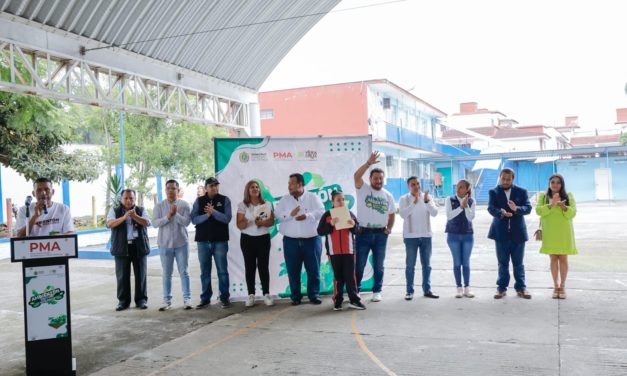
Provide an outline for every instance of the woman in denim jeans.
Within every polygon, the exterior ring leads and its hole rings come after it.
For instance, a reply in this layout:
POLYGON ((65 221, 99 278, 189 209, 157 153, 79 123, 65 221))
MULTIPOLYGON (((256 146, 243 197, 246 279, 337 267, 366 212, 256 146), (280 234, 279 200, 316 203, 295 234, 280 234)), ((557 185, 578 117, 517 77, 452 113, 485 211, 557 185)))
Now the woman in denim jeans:
POLYGON ((475 216, 475 205, 474 201, 471 197, 470 183, 466 180, 462 179, 457 184, 456 195, 449 197, 445 202, 447 218, 446 230, 447 234, 447 242, 452 254, 454 266, 453 269, 456 282, 457 290, 455 297, 460 299, 464 296, 470 298, 474 297, 469 285, 470 275, 470 257, 474 241, 472 222, 475 216), (462 288, 462 273, 463 275, 464 288, 462 288))

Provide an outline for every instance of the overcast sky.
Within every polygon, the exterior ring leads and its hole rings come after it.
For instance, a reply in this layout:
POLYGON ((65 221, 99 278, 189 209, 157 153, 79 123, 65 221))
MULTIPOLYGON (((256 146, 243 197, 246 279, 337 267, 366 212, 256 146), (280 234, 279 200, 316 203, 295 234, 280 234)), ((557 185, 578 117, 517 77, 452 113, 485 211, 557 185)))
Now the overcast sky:
MULTIPOLYGON (((262 87, 260 91, 372 79, 387 78, 449 114, 458 112, 460 102, 477 101, 480 107, 500 111, 524 124, 563 125, 564 117, 578 115, 581 127, 605 129, 615 126, 616 108, 627 107, 625 88, 627 81, 627 1, 617 0, 533 0, 519 1, 497 0, 409 0, 402 2, 328 14, 300 41, 277 67, 262 87)), ((335 10, 382 2, 386 0, 343 0, 335 10)))

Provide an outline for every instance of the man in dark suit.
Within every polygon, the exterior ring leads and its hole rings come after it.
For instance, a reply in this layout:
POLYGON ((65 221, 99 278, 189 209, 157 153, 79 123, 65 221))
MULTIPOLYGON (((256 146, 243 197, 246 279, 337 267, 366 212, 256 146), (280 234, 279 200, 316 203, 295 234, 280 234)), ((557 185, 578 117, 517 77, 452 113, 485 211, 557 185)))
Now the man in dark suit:
POLYGON ((526 289, 524 265, 523 263, 525 243, 528 239, 527 230, 524 215, 530 214, 531 208, 526 189, 513 185, 514 171, 506 167, 499 173, 499 186, 489 191, 489 198, 488 211, 494 217, 489 231, 488 238, 495 240, 498 265, 497 291, 493 298, 498 299, 504 298, 510 280, 509 267, 510 257, 512 263, 515 282, 514 287, 519 297, 530 300, 531 296, 526 289))

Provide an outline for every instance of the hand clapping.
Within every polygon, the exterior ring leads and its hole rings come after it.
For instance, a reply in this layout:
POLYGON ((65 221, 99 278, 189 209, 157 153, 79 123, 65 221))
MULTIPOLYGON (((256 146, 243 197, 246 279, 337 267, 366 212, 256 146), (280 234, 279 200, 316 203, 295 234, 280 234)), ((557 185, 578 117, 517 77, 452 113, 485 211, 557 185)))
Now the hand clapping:
POLYGON ((462 201, 461 205, 460 205, 462 209, 464 209, 468 208, 468 201, 469 195, 467 195, 469 194, 465 195, 463 200, 462 201))
POLYGON ((177 212, 177 208, 176 204, 172 204, 169 211, 168 215, 168 219, 170 219, 175 216, 177 212))
POLYGON ((514 212, 518 211, 517 210, 517 207, 515 203, 513 202, 515 201, 509 200, 508 201, 508 207, 514 212))
POLYGON ((205 212, 210 218, 212 214, 214 210, 214 209, 213 205, 209 204, 207 204, 204 209, 205 212))

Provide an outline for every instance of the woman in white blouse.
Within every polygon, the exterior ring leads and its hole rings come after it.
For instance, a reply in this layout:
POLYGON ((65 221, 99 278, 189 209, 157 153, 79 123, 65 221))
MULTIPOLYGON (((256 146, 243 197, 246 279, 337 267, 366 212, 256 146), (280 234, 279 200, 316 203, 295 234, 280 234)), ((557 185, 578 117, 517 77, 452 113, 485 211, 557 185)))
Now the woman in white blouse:
POLYGON ((256 269, 258 269, 264 298, 264 303, 269 306, 274 304, 269 292, 269 259, 271 244, 269 230, 274 224, 275 220, 271 204, 263 199, 259 185, 256 180, 251 180, 245 185, 243 202, 238 204, 236 225, 241 231, 240 246, 243 253, 245 264, 245 273, 248 293, 249 295, 245 305, 249 307, 255 304, 255 279, 256 269))
POLYGON ((452 254, 454 266, 453 268, 457 289, 456 298, 461 298, 464 296, 470 298, 475 297, 470 288, 470 256, 472 251, 474 240, 472 221, 475 216, 475 205, 474 201, 471 197, 471 191, 470 184, 467 180, 461 179, 457 184, 456 195, 450 197, 446 199, 445 204, 447 219, 446 229, 447 235, 447 242, 452 254), (463 276, 463 289, 462 286, 462 274, 463 276))

